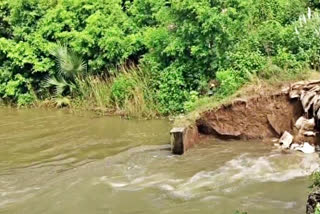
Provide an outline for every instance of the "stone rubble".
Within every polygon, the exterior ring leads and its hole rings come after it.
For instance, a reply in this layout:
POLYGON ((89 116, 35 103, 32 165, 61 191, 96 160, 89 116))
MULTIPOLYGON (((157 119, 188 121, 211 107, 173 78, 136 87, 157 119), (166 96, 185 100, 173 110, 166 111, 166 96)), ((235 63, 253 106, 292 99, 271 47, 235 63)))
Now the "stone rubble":
POLYGON ((279 143, 281 147, 281 148, 285 149, 289 149, 291 144, 292 144, 293 140, 293 137, 289 132, 285 131, 281 138, 280 137, 279 143))
POLYGON ((304 113, 294 124, 295 129, 292 134, 286 131, 282 134, 282 136, 279 140, 279 144, 282 149, 289 149, 299 151, 306 153, 314 153, 316 150, 316 145, 319 145, 320 118, 320 79, 315 81, 305 82, 306 81, 301 81, 294 84, 289 88, 289 95, 290 99, 300 99, 301 103, 304 113))
POLYGON ((315 152, 315 147, 310 145, 308 142, 306 142, 302 145, 299 145, 301 146, 295 148, 295 150, 300 151, 307 154, 310 154, 315 152))

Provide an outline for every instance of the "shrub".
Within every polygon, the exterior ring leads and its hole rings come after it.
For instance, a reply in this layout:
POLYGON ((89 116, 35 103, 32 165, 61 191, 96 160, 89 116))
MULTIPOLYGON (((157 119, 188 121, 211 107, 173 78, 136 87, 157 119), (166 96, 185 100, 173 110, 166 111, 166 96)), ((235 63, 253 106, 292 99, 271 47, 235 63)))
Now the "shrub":
POLYGON ((31 104, 35 99, 35 97, 32 93, 31 86, 31 80, 24 77, 20 74, 16 74, 13 78, 10 72, 0 69, 0 98, 1 98, 7 102, 17 102, 18 106, 22 106, 31 104))
POLYGON ((252 0, 250 1, 245 1, 246 7, 250 8, 248 12, 250 16, 250 22, 254 25, 259 25, 264 22, 275 21, 282 25, 286 25, 296 20, 297 17, 302 13, 303 13, 306 7, 306 0, 252 0))
POLYGON ((136 83, 135 83, 133 79, 128 78, 128 77, 123 75, 119 75, 114 81, 111 88, 111 98, 114 103, 115 104, 121 108, 125 103, 126 100, 129 99, 133 98, 133 89, 136 83))
POLYGON ((234 70, 230 70, 225 70, 217 72, 217 76, 216 77, 220 84, 220 86, 217 92, 219 95, 220 96, 227 96, 232 94, 237 90, 246 82, 247 82, 249 77, 247 77, 243 74, 234 70))
POLYGON ((178 112, 182 113, 184 110, 183 103, 188 100, 187 99, 187 94, 188 94, 185 81, 183 77, 183 73, 180 67, 176 69, 173 66, 166 69, 162 72, 161 71, 160 82, 161 82, 157 96, 158 100, 159 100, 160 108, 161 113, 166 114, 178 112))
POLYGON ((36 99, 35 95, 34 94, 26 93, 24 94, 20 94, 19 93, 17 102, 18 106, 26 106, 32 104, 36 99))
POLYGON ((216 93, 220 96, 230 95, 254 76, 269 79, 279 74, 294 75, 307 66, 320 70, 319 16, 316 11, 320 4, 315 1, 297 0, 174 0, 62 0, 58 1, 44 0, 1 0, 0 6, 0 96, 2 100, 24 104, 32 101, 32 97, 36 96, 43 99, 51 95, 55 90, 61 96, 79 97, 94 96, 99 105, 115 105, 122 110, 126 108, 130 112, 156 109, 163 114, 177 114, 193 108, 193 103, 206 94, 208 81, 216 79, 222 84, 216 93), (57 55, 52 55, 51 50, 59 43, 66 44, 61 53, 68 53, 63 62, 56 59, 57 55), (132 64, 137 67, 147 66, 141 78, 135 69, 129 69, 132 74, 124 73, 114 68, 125 67, 132 64), (51 85, 48 90, 44 86, 45 81, 51 85), (90 89, 94 90, 91 94, 85 91, 90 89), (308 13, 299 19, 299 14, 308 13), (307 12, 307 5, 313 8, 307 12), (57 65, 65 70, 56 69, 57 65), (138 103, 145 107, 138 108, 138 103), (104 87, 101 82, 109 85, 104 87))
POLYGON ((188 95, 187 100, 184 104, 184 110, 188 112, 192 111, 193 110, 194 110, 196 104, 199 99, 199 93, 196 91, 191 91, 188 95))
POLYGON ((310 178, 312 182, 311 186, 309 187, 312 188, 319 188, 320 186, 320 172, 318 171, 316 171, 312 173, 310 177, 310 178))
POLYGON ((289 41, 289 47, 292 53, 296 54, 299 61, 305 62, 309 64, 314 68, 320 70, 320 57, 319 59, 320 53, 320 17, 317 11, 312 11, 309 7, 307 14, 300 16, 299 20, 291 26, 292 36, 292 40, 289 41))
POLYGON ((67 44, 77 55, 82 55, 89 66, 92 73, 106 73, 109 68, 122 63, 139 53, 141 45, 134 22, 129 18, 122 8, 122 0, 116 0, 107 1, 101 0, 66 0, 58 1, 42 0, 38 1, 34 0, 17 0, 9 1, 5 0, 0 2, 0 64, 5 65, 5 69, 13 74, 21 74, 26 78, 33 80, 31 84, 36 91, 39 91, 46 76, 57 76, 57 71, 55 68, 55 57, 49 54, 57 42, 67 44))

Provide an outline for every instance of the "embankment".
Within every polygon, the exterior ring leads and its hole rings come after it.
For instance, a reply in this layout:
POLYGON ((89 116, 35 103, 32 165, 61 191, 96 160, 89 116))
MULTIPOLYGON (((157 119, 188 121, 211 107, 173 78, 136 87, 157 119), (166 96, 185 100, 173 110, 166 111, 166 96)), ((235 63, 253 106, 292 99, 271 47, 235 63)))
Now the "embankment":
MULTIPOLYGON (((306 82, 299 82, 283 88, 275 92, 250 96, 245 98, 237 98, 227 104, 223 104, 218 107, 206 110, 200 113, 194 121, 188 125, 180 127, 180 137, 177 141, 175 137, 179 135, 173 129, 172 138, 172 144, 176 145, 173 149, 173 153, 182 154, 196 144, 200 142, 203 136, 212 136, 225 139, 262 139, 279 138, 285 132, 293 133, 297 132, 295 124, 298 119, 303 116, 309 117, 302 100, 305 93, 306 88, 312 90, 320 85, 320 81, 310 81, 306 82), (293 90, 298 84, 301 95, 294 97, 291 96, 293 90)), ((317 92, 319 94, 320 87, 317 92)))

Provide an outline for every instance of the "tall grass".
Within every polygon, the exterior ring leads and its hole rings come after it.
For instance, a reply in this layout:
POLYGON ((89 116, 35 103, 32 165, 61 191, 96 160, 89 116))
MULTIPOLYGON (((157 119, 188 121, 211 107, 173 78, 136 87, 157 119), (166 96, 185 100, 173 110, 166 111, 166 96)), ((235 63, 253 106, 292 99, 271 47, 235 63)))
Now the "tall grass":
POLYGON ((109 113, 137 117, 145 117, 147 118, 159 116, 157 103, 155 98, 156 96, 156 91, 151 87, 152 79, 150 76, 150 72, 145 68, 132 66, 130 67, 122 67, 110 73, 115 73, 109 77, 98 76, 91 76, 77 77, 76 82, 78 89, 79 97, 74 101, 76 106, 99 111, 103 113, 109 113))
POLYGON ((78 96, 77 100, 80 104, 80 106, 90 108, 94 108, 98 109, 99 108, 102 110, 107 109, 113 107, 109 104, 111 104, 110 99, 110 90, 112 82, 112 81, 109 80, 103 77, 91 76, 87 76, 83 77, 77 77, 76 80, 76 84, 77 82, 79 96, 78 96))

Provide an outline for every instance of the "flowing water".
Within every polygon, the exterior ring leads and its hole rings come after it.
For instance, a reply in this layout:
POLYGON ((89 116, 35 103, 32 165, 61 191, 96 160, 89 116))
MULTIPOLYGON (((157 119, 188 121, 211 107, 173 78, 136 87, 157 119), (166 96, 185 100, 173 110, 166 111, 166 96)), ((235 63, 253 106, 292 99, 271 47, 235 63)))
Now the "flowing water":
POLYGON ((111 117, 96 117, 92 115, 73 115, 60 111, 26 110, 16 110, 4 108, 0 110, 0 214, 7 214, 136 214, 151 214, 155 213, 172 214, 200 213, 221 214, 233 214, 235 210, 246 211, 250 214, 304 214, 309 182, 307 176, 319 166, 318 154, 306 155, 299 153, 290 153, 286 154, 260 142, 244 142, 213 140, 207 140, 183 156, 171 156, 168 145, 170 125, 166 120, 145 121, 127 120, 111 117))

